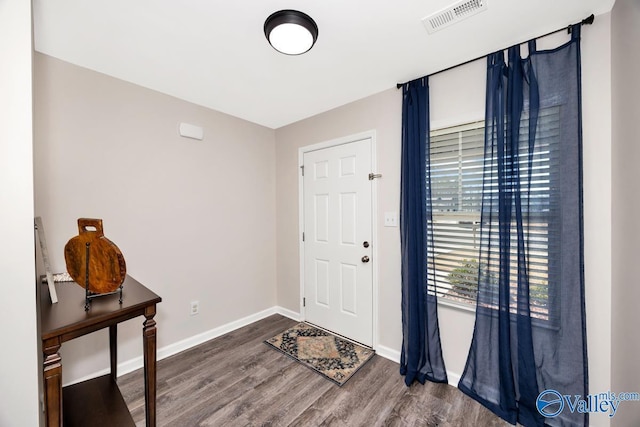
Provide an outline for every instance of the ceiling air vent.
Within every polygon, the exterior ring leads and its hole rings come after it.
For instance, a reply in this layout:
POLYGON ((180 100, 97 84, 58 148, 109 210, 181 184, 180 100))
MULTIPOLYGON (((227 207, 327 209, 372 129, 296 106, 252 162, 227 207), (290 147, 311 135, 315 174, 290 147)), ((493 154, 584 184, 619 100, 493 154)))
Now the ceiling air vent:
POLYGON ((442 10, 422 19, 422 21, 428 32, 430 34, 449 26, 471 16, 481 12, 487 9, 487 0, 463 0, 452 5, 442 10))

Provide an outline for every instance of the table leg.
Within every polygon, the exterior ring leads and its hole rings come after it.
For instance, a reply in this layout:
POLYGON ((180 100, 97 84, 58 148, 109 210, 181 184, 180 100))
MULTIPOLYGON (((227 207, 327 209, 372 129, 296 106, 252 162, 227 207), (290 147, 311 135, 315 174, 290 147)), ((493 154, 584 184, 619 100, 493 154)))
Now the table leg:
POLYGON ((109 326, 110 355, 110 360, 111 376, 113 381, 117 383, 117 324, 109 326))
POLYGON ((155 427, 156 425, 156 333, 156 323, 153 318, 156 313, 156 307, 153 305, 145 309, 145 318, 143 330, 144 375, 145 381, 146 424, 147 427, 155 427))
POLYGON ((43 343, 44 363, 43 377, 44 381, 44 397, 46 424, 47 427, 57 427, 62 426, 63 422, 62 399, 62 366, 59 351, 61 344, 59 337, 43 343))

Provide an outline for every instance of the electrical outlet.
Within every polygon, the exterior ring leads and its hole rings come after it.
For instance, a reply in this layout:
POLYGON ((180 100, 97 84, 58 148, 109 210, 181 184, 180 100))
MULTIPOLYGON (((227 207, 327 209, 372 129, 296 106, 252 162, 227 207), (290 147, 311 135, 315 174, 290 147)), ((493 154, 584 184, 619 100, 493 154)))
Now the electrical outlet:
POLYGON ((191 316, 195 315, 199 313, 199 301, 191 301, 190 308, 190 314, 191 316))

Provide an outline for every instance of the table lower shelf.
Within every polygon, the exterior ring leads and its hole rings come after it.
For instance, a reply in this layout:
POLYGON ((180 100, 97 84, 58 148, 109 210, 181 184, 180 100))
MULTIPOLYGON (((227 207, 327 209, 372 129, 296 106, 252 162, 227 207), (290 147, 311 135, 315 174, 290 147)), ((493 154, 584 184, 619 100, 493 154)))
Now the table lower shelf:
POLYGON ((63 388, 63 414, 65 427, 79 426, 106 427, 119 426, 117 427, 136 426, 116 383, 112 379, 109 374, 63 388))

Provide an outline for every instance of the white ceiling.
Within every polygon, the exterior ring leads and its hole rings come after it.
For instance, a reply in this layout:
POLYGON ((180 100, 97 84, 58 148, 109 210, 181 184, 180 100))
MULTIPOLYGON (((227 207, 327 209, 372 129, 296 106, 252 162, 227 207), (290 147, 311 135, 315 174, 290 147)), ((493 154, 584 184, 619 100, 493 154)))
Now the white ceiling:
POLYGON ((33 0, 35 49, 51 56, 253 122, 272 128, 277 128, 388 89, 396 84, 422 76, 577 22, 593 13, 597 15, 610 11, 615 0, 487 0, 489 9, 429 36, 420 19, 456 2, 451 0, 50 0, 33 0), (319 28, 318 41, 311 51, 301 56, 281 55, 269 46, 263 32, 264 19, 279 9, 297 9, 313 17, 319 28))

